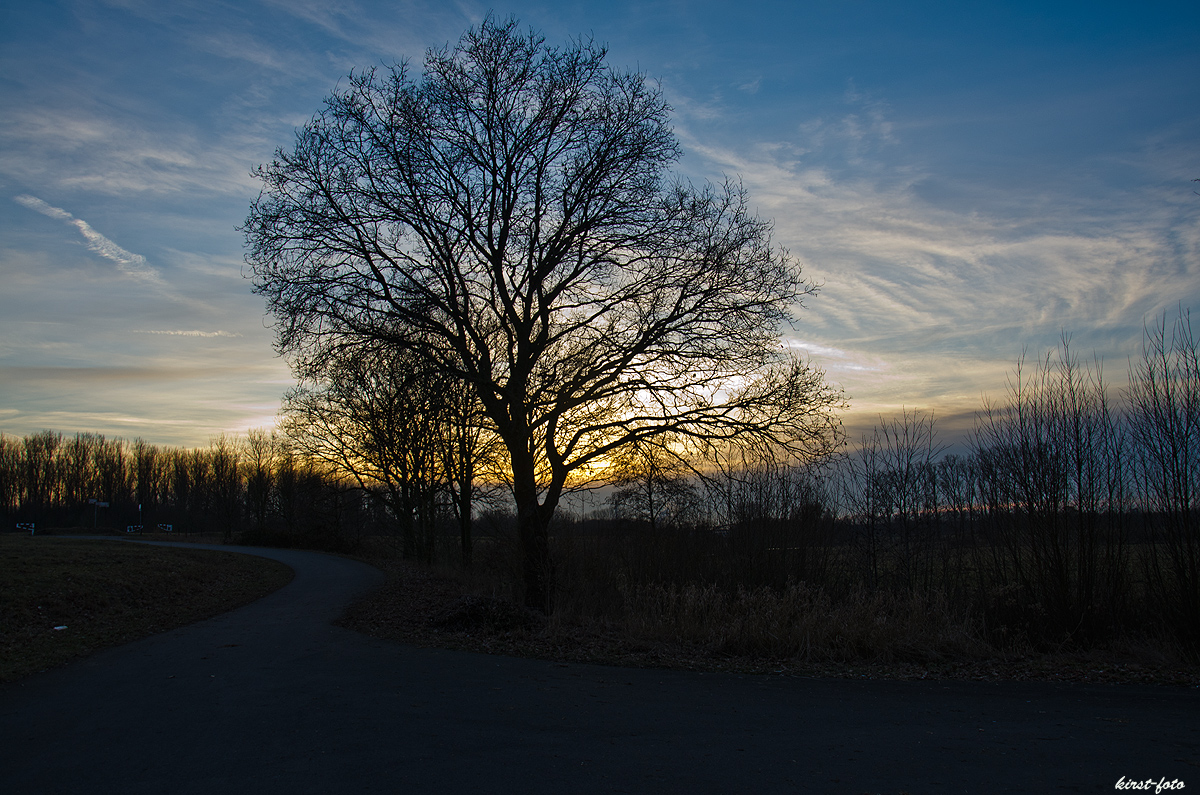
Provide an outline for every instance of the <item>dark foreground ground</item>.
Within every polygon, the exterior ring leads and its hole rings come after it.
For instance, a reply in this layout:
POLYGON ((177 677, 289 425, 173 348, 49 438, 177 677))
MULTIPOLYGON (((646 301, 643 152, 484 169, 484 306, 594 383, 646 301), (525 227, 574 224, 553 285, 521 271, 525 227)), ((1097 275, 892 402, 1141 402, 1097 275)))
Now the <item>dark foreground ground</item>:
POLYGON ((0 793, 52 793, 617 792, 1027 793, 1112 791, 1120 779, 1200 785, 1200 692, 1194 689, 1127 685, 830 680, 663 671, 558 663, 421 648, 371 638, 331 625, 351 599, 381 581, 377 570, 347 559, 297 551, 245 549, 286 563, 297 571, 293 583, 262 600, 222 616, 95 655, 79 663, 0 687, 0 793))

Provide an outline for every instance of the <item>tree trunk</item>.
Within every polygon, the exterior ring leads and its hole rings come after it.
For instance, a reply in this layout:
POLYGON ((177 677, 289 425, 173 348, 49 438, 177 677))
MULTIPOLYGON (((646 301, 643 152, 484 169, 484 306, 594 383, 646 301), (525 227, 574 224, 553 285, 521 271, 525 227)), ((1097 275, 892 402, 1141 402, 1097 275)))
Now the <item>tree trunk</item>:
POLYGON ((470 568, 472 547, 472 515, 473 479, 475 468, 474 453, 465 422, 460 422, 458 429, 456 466, 451 467, 451 478, 457 473, 458 491, 454 496, 457 502, 456 509, 459 522, 462 563, 464 570, 470 568))
POLYGON ((554 579, 548 541, 548 518, 534 498, 531 504, 518 504, 518 523, 523 556, 523 577, 525 589, 525 606, 548 615, 553 609, 554 579))
POLYGON ((417 548, 416 530, 414 526, 412 486, 406 481, 401 488, 401 499, 398 514, 402 536, 402 558, 410 561, 416 557, 417 548))
POLYGON ((458 502, 458 514, 460 533, 462 564, 464 569, 469 568, 471 563, 472 541, 472 480, 467 476, 459 483, 458 502))
POLYGON ((553 609, 554 589, 554 573, 549 551, 548 528, 556 506, 558 489, 550 488, 543 501, 539 502, 533 457, 512 455, 514 496, 517 508, 518 527, 522 551, 523 575, 525 590, 524 600, 527 607, 549 615, 553 609))

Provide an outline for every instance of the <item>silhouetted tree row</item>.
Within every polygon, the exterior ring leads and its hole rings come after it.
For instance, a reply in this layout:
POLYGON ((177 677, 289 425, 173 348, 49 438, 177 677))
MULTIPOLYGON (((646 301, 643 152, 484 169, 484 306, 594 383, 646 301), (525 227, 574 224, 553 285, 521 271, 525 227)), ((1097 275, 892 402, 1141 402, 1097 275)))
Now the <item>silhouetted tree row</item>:
POLYGON ((488 492, 483 486, 502 477, 497 471, 497 439, 484 423, 478 398, 465 382, 435 371, 417 357, 359 349, 331 359, 321 370, 321 382, 292 390, 285 398, 281 425, 292 449, 322 463, 372 496, 395 522, 405 557, 432 562, 448 522, 456 525, 462 565, 471 564, 473 505, 488 492))
POLYGON ((139 525, 145 532, 218 533, 227 541, 238 540, 336 549, 348 547, 365 532, 386 532, 390 519, 378 511, 371 496, 323 462, 298 452, 267 431, 253 430, 243 439, 220 436, 206 448, 192 449, 156 446, 137 439, 133 443, 84 432, 69 437, 47 430, 24 437, 0 436, 0 512, 9 530, 18 522, 33 522, 40 529, 71 528, 124 529, 139 525))
POLYGON ((932 414, 908 412, 879 424, 838 467, 826 490, 855 549, 856 569, 874 586, 896 588, 944 588, 978 604, 995 630, 1018 632, 1044 643, 1102 640, 1119 628, 1162 621, 1194 652, 1200 649, 1200 525, 1196 501, 1200 493, 1200 345, 1184 312, 1170 329, 1164 322, 1146 332, 1141 359, 1131 367, 1127 388, 1114 394, 1097 366, 1084 365, 1064 341, 1059 351, 1030 366, 1019 362, 1004 399, 982 408, 966 454, 943 455, 932 414))

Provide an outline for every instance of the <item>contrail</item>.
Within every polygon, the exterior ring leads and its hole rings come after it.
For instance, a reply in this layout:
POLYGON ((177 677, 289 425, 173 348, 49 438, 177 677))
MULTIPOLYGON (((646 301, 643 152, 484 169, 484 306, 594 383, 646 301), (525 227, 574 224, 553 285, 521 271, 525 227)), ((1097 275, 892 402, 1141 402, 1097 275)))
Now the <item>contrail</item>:
POLYGON ((23 194, 15 197, 15 201, 31 209, 48 216, 56 219, 69 221, 73 220, 73 216, 67 211, 52 206, 40 199, 30 195, 23 194))
POLYGON ((13 197, 15 201, 26 207, 49 217, 68 222, 77 228, 86 241, 89 250, 115 263, 120 271, 129 276, 161 286, 163 282, 159 272, 149 264, 143 256, 129 252, 92 228, 86 221, 76 218, 69 212, 51 205, 33 195, 23 194, 13 197))

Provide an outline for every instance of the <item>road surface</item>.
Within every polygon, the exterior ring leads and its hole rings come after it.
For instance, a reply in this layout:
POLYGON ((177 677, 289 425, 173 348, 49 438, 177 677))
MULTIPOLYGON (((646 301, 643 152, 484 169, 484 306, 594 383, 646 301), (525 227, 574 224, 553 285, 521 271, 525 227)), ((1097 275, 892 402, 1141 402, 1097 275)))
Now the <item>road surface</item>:
POLYGON ((0 793, 199 793, 221 795, 232 793, 874 793, 1111 792, 1121 782, 1166 781, 1200 790, 1200 691, 1170 687, 842 680, 690 673, 558 663, 421 648, 367 637, 331 624, 351 600, 382 581, 379 571, 354 561, 308 551, 233 549, 280 560, 297 571, 292 583, 271 595, 224 615, 94 655, 88 659, 0 687, 0 793))

